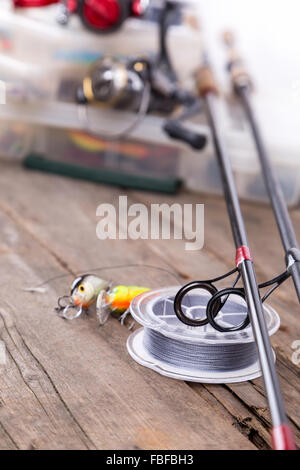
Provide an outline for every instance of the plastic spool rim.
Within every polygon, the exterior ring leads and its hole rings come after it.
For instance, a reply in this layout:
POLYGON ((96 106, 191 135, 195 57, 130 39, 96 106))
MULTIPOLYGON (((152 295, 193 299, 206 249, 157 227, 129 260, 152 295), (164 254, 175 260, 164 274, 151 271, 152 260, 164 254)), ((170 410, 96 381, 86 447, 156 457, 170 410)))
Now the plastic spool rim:
MULTIPOLYGON (((179 380, 203 383, 234 383, 252 380, 261 376, 262 374, 259 361, 245 368, 241 369, 223 372, 196 371, 183 367, 175 366, 156 359, 147 351, 143 343, 144 333, 144 328, 141 328, 130 335, 127 341, 127 349, 131 357, 138 363, 157 372, 162 375, 179 380)), ((158 289, 149 291, 138 296, 132 301, 130 308, 133 318, 144 327, 153 329, 170 338, 177 339, 181 338, 191 342, 196 342, 206 344, 217 344, 221 337, 229 336, 225 343, 245 343, 254 341, 251 327, 246 328, 249 330, 246 335, 242 332, 228 333, 218 333, 214 340, 205 337, 208 333, 196 334, 201 328, 193 328, 183 325, 178 328, 169 329, 167 325, 160 318, 156 319, 153 313, 153 308, 157 301, 173 296, 178 291, 179 287, 168 287, 170 288, 158 289), (183 330, 188 330, 185 338, 181 337, 183 330)), ((264 310, 269 333, 270 336, 276 332, 280 325, 280 320, 276 311, 270 307, 265 305, 264 310)), ((275 361, 275 354, 273 350, 274 359, 275 361)))

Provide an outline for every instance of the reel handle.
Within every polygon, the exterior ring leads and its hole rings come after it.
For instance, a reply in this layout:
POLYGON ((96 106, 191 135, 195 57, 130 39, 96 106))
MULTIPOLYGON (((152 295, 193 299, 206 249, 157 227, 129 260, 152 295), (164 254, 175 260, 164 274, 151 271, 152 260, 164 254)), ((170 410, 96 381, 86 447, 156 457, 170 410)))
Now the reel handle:
POLYGON ((188 129, 178 122, 174 120, 171 120, 164 124, 163 130, 167 133, 169 137, 173 139, 182 141, 186 143, 196 150, 202 150, 206 146, 207 140, 206 135, 200 134, 188 129))

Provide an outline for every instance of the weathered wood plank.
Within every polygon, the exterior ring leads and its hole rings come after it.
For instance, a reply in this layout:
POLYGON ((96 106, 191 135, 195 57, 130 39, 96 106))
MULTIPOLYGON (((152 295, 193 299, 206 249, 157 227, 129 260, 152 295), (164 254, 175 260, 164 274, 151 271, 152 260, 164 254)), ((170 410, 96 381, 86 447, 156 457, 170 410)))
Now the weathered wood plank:
MULTIPOLYGON (((80 198, 77 202, 78 203, 85 206, 83 206, 86 213, 90 213, 90 217, 95 219, 95 217, 93 213, 95 209, 95 208, 86 203, 86 195, 82 196, 82 194, 81 193, 80 198)), ((167 257, 165 251, 166 245, 162 248, 161 248, 161 244, 157 251, 162 257, 164 254, 164 258, 169 258, 169 260, 173 258, 175 252, 177 256, 177 250, 173 250, 173 257, 172 254, 172 250, 169 254, 167 251, 167 257)), ((194 263, 187 263, 189 268, 192 266, 192 267, 195 272, 193 275, 197 275, 196 274, 196 269, 198 273, 199 268, 199 264, 195 265, 195 261, 194 263)), ((214 268, 215 270, 215 265, 211 262, 209 263, 209 267, 207 261, 204 265, 204 267, 209 269, 214 268)), ((26 216, 26 220, 31 220, 32 216, 31 214, 31 218, 26 216)), ((111 249, 115 248, 115 244, 111 244, 111 249)), ((116 197, 112 196, 116 202, 117 198, 117 192, 116 197)), ((91 194, 90 189, 88 193, 90 199, 91 201, 90 194, 91 194)), ((108 202, 107 198, 107 194, 106 193, 106 198, 104 202, 108 202)), ((54 240, 55 243, 55 235, 53 239, 52 241, 51 239, 53 245, 53 240, 54 240)), ((97 194, 99 191, 98 186, 97 188, 97 194)), ((177 261, 178 257, 177 259, 176 256, 174 261, 177 261)), ((113 190, 110 194, 114 194, 113 190)), ((47 238, 47 233, 43 235, 46 235, 46 240, 47 238)), ((160 281, 159 279, 155 279, 156 281, 160 281)), ((158 246, 156 243, 156 250, 158 246)), ((155 200, 155 197, 151 199, 155 200)), ((230 240, 230 237, 228 237, 228 240, 230 240)), ((133 248, 131 246, 131 252, 133 248)), ((182 255, 185 255, 184 251, 182 255)), ((214 275, 214 272, 212 272, 212 275, 214 275)), ((78 222, 78 217, 76 219, 78 222)), ((171 245, 167 244, 169 248, 169 246, 171 245)), ((73 197, 75 196, 72 193, 73 197)), ((122 273, 119 274, 122 276, 122 273)), ((214 252, 213 255, 211 256, 214 256, 214 252)), ((181 263, 180 266, 182 267, 181 263)), ((158 200, 161 201, 161 199, 158 200)), ((181 251, 183 251, 182 248, 181 251)), ((185 258, 185 256, 182 257, 185 258)), ((96 192, 96 187, 95 190, 96 192)), ((65 188, 64 191, 65 193, 65 188)), ((95 222, 96 224, 96 219, 95 222)), ((118 244, 120 243, 119 241, 118 244)), ((125 254, 126 256, 126 251, 125 254)))
MULTIPOLYGON (((8 364, 9 375, 4 375, 15 394, 9 393, 5 386, 0 388, 6 406, 0 415, 2 419, 20 441, 20 446, 40 448, 46 446, 57 447, 60 441, 63 447, 78 447, 76 440, 68 441, 64 435, 60 436, 57 430, 60 426, 56 400, 58 395, 84 435, 89 434, 88 443, 95 442, 95 447, 106 448, 112 446, 118 448, 151 447, 168 448, 181 446, 182 442, 193 447, 200 446, 209 447, 214 440, 215 430, 208 431, 206 422, 212 418, 213 410, 207 411, 207 406, 203 409, 197 398, 187 391, 185 384, 165 380, 148 371, 141 377, 139 367, 135 373, 125 350, 125 342, 128 332, 115 321, 108 324, 105 329, 99 329, 94 319, 82 319, 70 326, 50 313, 52 318, 37 319, 40 314, 45 314, 45 304, 38 304, 29 316, 26 307, 23 312, 24 322, 18 316, 17 312, 12 310, 9 317, 7 311, 2 308, 1 313, 5 319, 13 339, 12 345, 6 333, 1 335, 13 360, 13 364, 8 364), (10 320, 16 316, 20 328, 22 341, 15 332, 10 320), (31 425, 27 425, 23 428, 20 416, 30 419, 31 425), (174 436, 168 436, 168 429, 180 429, 174 436), (55 426, 51 435, 47 417, 55 426), (117 355, 112 345, 122 347, 117 355), (28 432, 32 435, 29 443, 26 439, 28 432), (179 402, 184 395, 184 405, 179 402), (14 384, 15 377, 19 378, 19 382, 14 384), (36 328, 37 320, 39 324, 38 332, 36 328), (181 425, 184 418, 186 425, 181 425), (178 410, 175 414, 173 406, 178 410), (194 415, 198 408, 198 416, 194 415)), ((224 431, 224 425, 214 415, 214 420, 224 431)), ((20 299, 19 295, 9 302, 19 303, 20 299)), ((67 419, 63 416, 61 424, 67 425, 67 419)), ((5 267, 11 275, 8 263, 5 267)))
MULTIPOLYGON (((273 305, 277 308, 284 322, 280 331, 272 339, 273 344, 278 356, 285 359, 285 363, 288 367, 283 365, 281 361, 279 369, 282 379, 286 375, 290 376, 291 384, 283 384, 285 400, 286 400, 288 414, 293 422, 298 425, 299 421, 299 408, 296 397, 295 384, 299 375, 299 367, 295 366, 291 361, 291 344, 293 340, 299 338, 300 332, 296 314, 299 307, 294 300, 290 300, 292 296, 285 292, 289 292, 292 286, 285 285, 281 287, 282 291, 277 296, 282 301, 275 304, 276 296, 274 296, 274 301, 273 305), (287 304, 290 311, 295 313, 287 312, 287 304), (291 337, 291 327, 293 331, 293 336, 291 337), (288 328, 286 325, 292 325, 288 328)), ((223 272, 230 269, 233 265, 224 257, 232 252, 232 242, 230 228, 226 223, 219 226, 220 222, 224 222, 224 215, 221 214, 220 207, 225 215, 226 213, 224 203, 219 200, 214 200, 208 199, 208 205, 214 202, 214 207, 210 207, 206 210, 209 214, 213 214, 212 218, 206 218, 206 231, 208 235, 206 238, 206 250, 212 257, 215 253, 215 247, 224 245, 224 250, 221 254, 220 259, 216 259, 213 266, 216 271, 212 274, 211 278, 218 272, 222 272, 222 268, 217 271, 217 267, 222 259, 228 264, 223 268, 223 272), (220 234, 223 234, 221 241, 220 234)), ((261 263, 265 267, 264 263, 266 259, 266 255, 263 248, 267 244, 269 233, 264 233, 262 229, 258 236, 260 243, 257 245, 260 251, 256 259, 260 261, 258 265, 260 270, 261 263)), ((255 215, 255 224, 259 226, 264 222, 275 225, 270 216, 270 211, 268 211, 268 216, 270 220, 265 221, 265 216, 266 208, 257 208, 255 215)), ((255 412, 255 415, 261 419, 269 428, 271 426, 269 413, 266 410, 266 402, 264 406, 265 410, 264 415, 255 412)), ((210 268, 200 254, 199 259, 197 279, 200 273, 204 269, 205 274, 210 268)), ((249 398, 257 393, 251 384, 243 384, 243 387, 247 386, 249 398)), ((187 195, 183 195, 181 203, 194 202, 195 196, 187 195)), ((243 401, 246 398, 239 392, 235 395, 243 401)), ((137 194, 137 197, 146 203, 146 198, 142 195, 137 194)), ((297 439, 299 439, 299 429, 294 429, 297 439)), ((236 392, 236 387, 232 386, 228 386, 232 391, 236 392)), ((185 265, 185 261, 181 260, 183 268, 188 269, 185 265)), ((268 269, 268 273, 269 277, 275 274, 268 269)), ((190 258, 189 262, 195 266, 195 262, 190 258)), ((158 203, 158 195, 151 199, 151 202, 154 198, 158 203)), ((252 409, 249 404, 247 399, 245 404, 252 409)), ((261 387, 259 392, 264 393, 261 387)), ((281 246, 279 252, 282 256, 281 246)), ((171 197, 168 202, 172 202, 171 197)), ((251 239, 255 237, 253 233, 251 239)), ((177 256, 177 251, 173 251, 177 256)), ((201 202, 201 196, 198 201, 201 202)), ((274 252, 272 257, 274 260, 274 252)), ((263 395, 259 396, 263 399, 263 395)), ((206 278, 210 276, 205 275, 206 278)))
POLYGON ((233 394, 229 387, 217 385, 206 385, 203 387, 198 384, 189 384, 201 397, 205 391, 207 393, 230 413, 234 421, 234 426, 247 436, 249 440, 255 444, 258 449, 269 449, 271 446, 269 429, 258 419, 250 408, 246 406, 242 399, 239 398, 238 395, 233 394))
MULTIPOLYGON (((64 322, 51 312, 58 295, 64 293, 69 281, 59 288, 53 284, 46 295, 23 292, 22 288, 54 274, 88 268, 92 264, 119 264, 123 262, 141 262, 162 263, 148 247, 144 252, 139 243, 98 242, 95 236, 95 206, 98 202, 99 187, 83 183, 79 186, 66 180, 18 171, 14 172, 14 189, 6 183, 11 170, 7 168, 0 174, 0 212, 3 223, 11 235, 2 238, 2 259, 0 274, 6 294, 1 314, 3 323, 1 333, 9 352, 8 372, 0 377, 2 401, 6 404, 0 411, 0 421, 20 448, 72 448, 77 447, 94 448, 254 448, 253 444, 237 429, 232 426, 233 420, 230 414, 203 399, 185 384, 164 378, 135 364, 127 355, 125 345, 128 331, 114 320, 99 328, 94 317, 84 318, 72 323, 64 322), (65 204, 70 198, 71 204, 65 204)), ((169 281, 160 272, 143 274, 145 281, 153 285, 169 281)), ((100 195, 108 202, 119 193, 115 190, 101 188, 100 195)), ((128 273, 119 272, 118 280, 125 281, 128 273)), ((133 273, 133 280, 142 278, 140 273, 133 273)))
MULTIPOLYGON (((72 272, 78 269, 82 270, 91 266, 90 261, 97 257, 96 249, 87 248, 95 254, 83 259, 77 255, 83 251, 82 242, 86 237, 71 237, 72 243, 65 246, 70 226, 80 234, 84 227, 96 227, 95 209, 100 202, 117 202, 118 191, 113 189, 104 189, 94 185, 67 183, 63 180, 39 175, 34 177, 36 187, 25 191, 26 199, 14 194, 13 188, 9 188, 9 178, 3 188, 6 194, 5 200, 11 200, 1 208, 18 223, 24 225, 23 229, 30 233, 40 246, 48 250, 60 266, 72 272), (60 192, 68 203, 68 211, 72 215, 65 220, 66 205, 59 204, 61 199, 60 192), (56 216, 58 220, 64 220, 64 224, 52 223, 56 216), (47 209, 47 213, 42 210, 43 204, 47 209), (36 198, 40 199, 37 206, 36 198), (77 208, 82 209, 79 214, 77 208)), ((203 201, 208 205, 207 210, 209 216, 206 220, 207 233, 205 250, 196 255, 185 253, 180 242, 147 242, 147 251, 142 250, 139 243, 127 242, 100 242, 95 239, 95 246, 107 247, 106 256, 100 251, 99 259, 103 264, 106 260, 112 264, 120 264, 120 260, 125 263, 134 260, 140 262, 153 261, 153 253, 158 255, 160 259, 178 271, 188 274, 191 278, 198 277, 202 269, 206 277, 214 276, 217 269, 220 273, 232 266, 233 248, 230 231, 223 202, 217 199, 203 197, 203 201), (221 254, 215 247, 221 244, 224 248, 221 254)), ((272 227, 270 211, 254 206, 246 205, 248 222, 253 231, 251 238, 259 238, 255 248, 260 256, 257 255, 259 275, 274 274, 273 268, 278 270, 282 269, 279 245, 279 256, 274 256, 274 251, 270 252, 271 259, 270 264, 266 263, 266 254, 264 248, 268 235, 273 236, 273 231, 265 233, 265 225, 272 227), (264 223, 263 230, 257 234, 256 226, 264 223)), ((289 361, 289 367, 280 368, 280 374, 284 377, 288 372, 290 381, 299 370, 291 363, 289 347, 287 340, 291 341, 288 329, 292 329, 296 340, 299 329, 293 313, 289 313, 284 315, 284 329, 276 335, 275 348, 283 347, 285 361, 289 361)), ((252 399, 247 401, 241 387, 232 387, 231 400, 235 401, 236 407, 240 399, 245 413, 248 405, 260 409, 255 405, 253 384, 247 384, 248 390, 246 395, 252 399)), ((286 308, 287 302, 296 311, 296 304, 285 292, 289 289, 285 285, 274 299, 275 306, 282 304, 282 310, 286 308)), ((287 388, 286 396, 291 417, 297 422, 295 397, 292 386, 287 388), (291 408, 290 403, 295 403, 291 408)), ((134 201, 138 198, 144 202, 172 201, 172 197, 152 196, 139 193, 131 193, 134 201)), ((167 285, 172 281, 159 274, 150 274, 145 271, 142 275, 153 286, 163 283, 167 285)), ((260 414, 255 410, 255 414, 248 409, 249 415, 244 420, 253 419, 262 439, 266 441, 265 432, 256 416, 260 414)), ((217 387, 220 401, 226 410, 231 411, 228 402, 228 391, 222 387, 217 387)), ((27 176, 19 171, 17 182, 19 188, 26 186, 27 176)), ((183 202, 198 202, 198 197, 183 194, 180 199, 183 202)), ((127 280, 128 270, 118 273, 118 280, 127 280)), ((130 271, 130 277, 140 281, 141 274, 130 271)), ((39 272, 52 273, 51 269, 44 266, 39 272)), ((269 425, 269 419, 261 415, 263 424, 269 425)), ((262 389, 258 388, 256 399, 260 400, 262 389)), ((261 445, 257 439, 257 446, 261 445)))

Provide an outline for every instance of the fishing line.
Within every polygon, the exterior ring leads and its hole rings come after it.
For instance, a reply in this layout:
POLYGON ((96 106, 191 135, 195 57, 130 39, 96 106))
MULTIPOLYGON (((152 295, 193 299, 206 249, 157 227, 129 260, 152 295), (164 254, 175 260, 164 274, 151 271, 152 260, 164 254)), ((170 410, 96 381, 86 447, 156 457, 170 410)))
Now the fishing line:
MULTIPOLYGON (((203 63, 196 73, 196 84, 199 96, 203 98, 208 122, 211 131, 211 135, 221 175, 226 203, 236 249, 236 266, 239 270, 243 283, 243 288, 231 288, 220 291, 211 283, 201 286, 212 295, 206 309, 207 319, 216 330, 228 334, 235 332, 245 331, 249 326, 250 318, 259 354, 259 360, 263 374, 264 382, 273 424, 272 434, 274 449, 294 449, 295 447, 290 429, 287 423, 287 418, 277 373, 274 363, 272 350, 265 321, 263 307, 252 256, 248 244, 248 240, 235 180, 227 147, 224 138, 220 118, 220 93, 207 56, 205 53, 203 63), (215 318, 221 310, 222 298, 231 294, 240 297, 246 301, 248 307, 247 318, 240 324, 236 323, 224 328, 216 322, 215 318)), ((175 309, 177 316, 181 319, 180 300, 177 305, 175 300, 175 309)), ((267 298, 275 289, 279 279, 264 297, 267 298)), ((296 270, 296 262, 292 265, 296 270)), ((203 327, 202 320, 199 328, 203 327)), ((179 293, 179 299, 183 292, 179 293)))
MULTIPOLYGON (((154 370, 159 373, 176 379, 207 383, 231 383, 250 380, 261 375, 261 370, 258 357, 258 351, 250 324, 243 331, 219 332, 208 323, 198 328, 191 327, 181 322, 177 317, 174 310, 174 301, 178 288, 173 287, 152 290, 141 294, 131 302, 130 311, 133 317, 143 328, 137 330, 128 338, 127 347, 129 354, 139 363, 154 370)), ((185 296, 182 307, 189 318, 202 318, 205 314, 207 306, 211 298, 205 289, 199 289, 190 292, 185 296)), ((233 327, 240 323, 241 319, 247 317, 247 306, 244 300, 233 296, 220 308, 221 324, 233 327)), ((264 306, 264 313, 268 334, 273 335, 279 327, 280 322, 278 314, 269 306, 264 306)))
POLYGON ((117 141, 122 140, 126 138, 132 134, 137 127, 142 123, 147 114, 149 110, 151 98, 151 86, 149 82, 145 82, 141 100, 140 107, 135 118, 132 123, 131 123, 122 130, 116 133, 111 133, 106 130, 101 130, 93 128, 89 119, 88 112, 88 105, 78 105, 78 116, 79 120, 83 123, 86 130, 102 137, 109 141, 117 141))
POLYGON ((167 364, 192 370, 197 370, 213 372, 227 372, 241 369, 252 366, 258 359, 257 348, 255 342, 238 344, 228 344, 224 343, 216 344, 196 344, 170 338, 156 331, 149 328, 145 328, 143 341, 146 349, 153 357, 167 364))
MULTIPOLYGON (((124 264, 120 265, 99 267, 98 267, 87 270, 92 273, 95 272, 100 272, 106 270, 111 270, 131 268, 142 268, 151 269, 159 271, 164 272, 174 277, 177 281, 181 282, 180 276, 176 274, 176 273, 165 268, 155 266, 146 264, 124 264)), ((32 288, 26 288, 25 290, 33 289, 32 290, 38 289, 56 280, 61 279, 66 277, 82 275, 82 271, 76 273, 72 274, 64 274, 55 276, 46 280, 32 288)))

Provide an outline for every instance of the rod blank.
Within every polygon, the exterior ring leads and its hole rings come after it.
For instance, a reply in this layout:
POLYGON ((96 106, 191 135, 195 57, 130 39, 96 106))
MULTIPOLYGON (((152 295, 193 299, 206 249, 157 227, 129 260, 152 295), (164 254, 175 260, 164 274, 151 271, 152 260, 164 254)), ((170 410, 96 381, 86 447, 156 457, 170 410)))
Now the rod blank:
POLYGON ((230 74, 233 89, 239 98, 250 126, 251 131, 260 162, 265 183, 280 234, 285 253, 287 267, 293 279, 294 284, 299 303, 300 303, 300 252, 294 229, 279 181, 272 166, 260 129, 251 100, 251 93, 253 88, 251 79, 243 64, 243 62, 235 49, 235 40, 233 34, 227 32, 224 36, 224 41, 228 48, 229 53, 228 70, 230 74))
POLYGON ((239 261, 238 267, 241 274, 245 290, 247 304, 260 361, 267 396, 273 424, 273 436, 276 435, 276 439, 273 438, 274 449, 289 450, 295 449, 291 433, 288 426, 284 406, 268 332, 264 318, 262 305, 253 262, 250 256, 246 231, 230 161, 224 141, 218 117, 218 104, 217 88, 211 68, 207 64, 198 70, 196 81, 199 93, 205 102, 208 120, 210 125, 213 141, 222 177, 223 186, 235 244, 238 253, 243 253, 243 257, 239 261))

